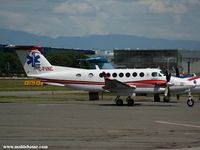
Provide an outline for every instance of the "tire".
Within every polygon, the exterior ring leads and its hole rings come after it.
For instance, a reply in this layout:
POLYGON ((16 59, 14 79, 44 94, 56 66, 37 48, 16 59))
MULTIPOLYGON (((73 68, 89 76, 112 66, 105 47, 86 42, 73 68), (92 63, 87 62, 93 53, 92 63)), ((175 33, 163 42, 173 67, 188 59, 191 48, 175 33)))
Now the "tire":
POLYGON ((194 103, 194 100, 193 99, 189 100, 188 98, 187 103, 187 104, 189 107, 193 107, 194 103))
POLYGON ((164 96, 163 101, 164 102, 169 102, 170 101, 170 97, 166 96, 164 96))
POLYGON ((160 102, 160 99, 159 94, 154 94, 154 102, 160 102))
POLYGON ((119 106, 123 106, 123 100, 119 99, 117 100, 116 101, 116 105, 119 106))
POLYGON ((127 100, 128 106, 133 106, 134 104, 134 100, 130 98, 130 99, 127 100))

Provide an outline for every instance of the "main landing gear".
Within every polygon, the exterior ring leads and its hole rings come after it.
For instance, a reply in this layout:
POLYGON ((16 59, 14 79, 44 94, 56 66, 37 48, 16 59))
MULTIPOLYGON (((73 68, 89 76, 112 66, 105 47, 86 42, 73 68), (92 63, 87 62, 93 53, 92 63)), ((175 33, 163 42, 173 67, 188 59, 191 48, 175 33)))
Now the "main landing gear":
POLYGON ((121 97, 119 96, 117 96, 115 100, 117 106, 122 106, 123 104, 123 100, 119 98, 121 97))
POLYGON ((188 97, 187 104, 190 108, 191 107, 194 105, 194 100, 192 98, 191 92, 189 90, 188 97))
MULTIPOLYGON (((128 106, 133 106, 134 104, 134 99, 131 98, 131 96, 128 96, 126 99, 128 106)), ((115 100, 117 106, 123 106, 123 100, 119 98, 121 97, 119 96, 117 96, 115 100)))
POLYGON ((154 102, 160 102, 160 97, 158 93, 154 94, 154 102))
POLYGON ((163 102, 170 102, 170 96, 164 96, 163 98, 163 102))
MULTIPOLYGON (((154 94, 154 102, 160 102, 160 97, 158 93, 154 94)), ((170 100, 170 96, 164 96, 163 98, 163 102, 169 102, 170 100)))

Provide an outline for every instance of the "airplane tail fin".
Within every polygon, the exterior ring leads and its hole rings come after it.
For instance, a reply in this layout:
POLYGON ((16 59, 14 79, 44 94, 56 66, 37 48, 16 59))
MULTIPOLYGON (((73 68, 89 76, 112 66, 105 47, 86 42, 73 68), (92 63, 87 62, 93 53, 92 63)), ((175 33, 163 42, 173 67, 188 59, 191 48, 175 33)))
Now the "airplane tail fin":
POLYGON ((53 67, 46 58, 42 55, 38 49, 41 47, 37 46, 14 46, 14 48, 15 48, 19 58, 27 75, 27 76, 31 76, 38 75, 44 73, 46 73, 54 71, 54 69, 53 67))

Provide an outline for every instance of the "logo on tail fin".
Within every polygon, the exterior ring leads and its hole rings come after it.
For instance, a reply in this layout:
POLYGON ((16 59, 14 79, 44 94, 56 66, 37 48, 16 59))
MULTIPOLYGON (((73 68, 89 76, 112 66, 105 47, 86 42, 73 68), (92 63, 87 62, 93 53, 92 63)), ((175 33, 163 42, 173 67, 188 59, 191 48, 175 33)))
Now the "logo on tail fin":
POLYGON ((35 67, 40 64, 39 58, 41 57, 38 55, 37 56, 35 52, 31 52, 27 57, 28 61, 27 59, 27 64, 30 65, 31 63, 32 67, 36 68, 35 67))

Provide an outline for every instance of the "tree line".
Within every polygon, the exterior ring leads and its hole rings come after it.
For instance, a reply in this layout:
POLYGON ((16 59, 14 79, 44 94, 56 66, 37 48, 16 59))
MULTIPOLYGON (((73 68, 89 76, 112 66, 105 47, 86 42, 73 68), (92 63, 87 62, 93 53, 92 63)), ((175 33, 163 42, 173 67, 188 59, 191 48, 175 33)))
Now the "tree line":
MULTIPOLYGON (((22 76, 20 77, 26 76, 22 65, 16 53, 14 52, 0 52, 0 75, 1 77, 14 76, 22 76)), ((88 57, 84 54, 79 52, 73 51, 52 51, 54 52, 49 52, 45 54, 45 56, 49 61, 52 65, 65 66, 70 67, 74 67, 78 68, 80 67, 79 59, 83 59, 88 57)), ((80 66, 82 67, 88 67, 86 66, 80 66)))

